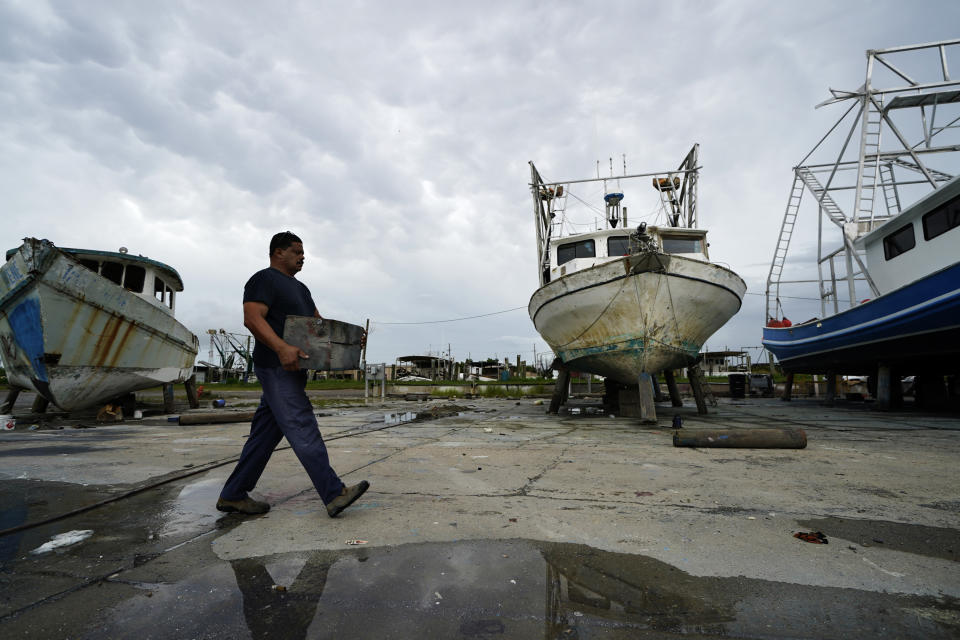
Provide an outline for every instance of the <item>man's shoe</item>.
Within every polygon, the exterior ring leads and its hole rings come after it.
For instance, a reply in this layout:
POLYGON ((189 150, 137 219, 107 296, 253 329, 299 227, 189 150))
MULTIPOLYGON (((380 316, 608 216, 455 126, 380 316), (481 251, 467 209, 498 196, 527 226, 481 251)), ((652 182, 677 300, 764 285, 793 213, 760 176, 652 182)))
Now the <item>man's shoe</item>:
POLYGON ((369 487, 369 482, 364 480, 357 484, 350 487, 344 487, 342 494, 326 505, 329 517, 335 517, 341 512, 348 507, 361 496, 362 496, 369 487))
POLYGON ((238 512, 252 515, 265 513, 270 510, 270 505, 266 502, 258 501, 253 499, 248 496, 240 500, 228 500, 223 498, 219 498, 216 504, 216 508, 220 511, 227 512, 238 512))

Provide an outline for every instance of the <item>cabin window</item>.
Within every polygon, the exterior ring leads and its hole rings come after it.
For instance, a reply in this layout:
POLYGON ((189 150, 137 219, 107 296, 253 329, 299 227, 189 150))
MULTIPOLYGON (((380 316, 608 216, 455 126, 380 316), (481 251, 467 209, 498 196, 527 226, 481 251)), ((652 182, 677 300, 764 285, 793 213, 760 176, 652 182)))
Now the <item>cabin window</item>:
POLYGON ((95 260, 89 259, 79 259, 82 265, 97 274, 99 270, 99 262, 95 260))
POLYGON ((596 256, 595 243, 594 239, 589 239, 557 246, 557 264, 558 266, 576 258, 591 258, 596 256))
POLYGON ((916 243, 915 236, 912 224, 908 224, 887 236, 883 240, 884 254, 886 260, 890 260, 914 248, 916 243))
POLYGON ((923 216, 922 221, 925 240, 930 240, 954 228, 960 226, 960 200, 954 200, 943 205, 923 216))
POLYGON ((162 280, 158 278, 155 278, 154 287, 154 295, 156 300, 162 303, 166 303, 165 296, 165 286, 162 280))
POLYGON ((103 277, 118 285, 122 284, 123 268, 123 264, 115 262, 104 261, 102 265, 101 274, 103 277))
POLYGON ((664 253, 676 254, 699 253, 703 253, 702 243, 702 239, 698 237, 675 236, 665 235, 661 235, 661 242, 664 253))
POLYGON ((610 236, 607 240, 607 256, 624 256, 629 254, 629 236, 610 236))
POLYGON ((127 265, 124 278, 124 288, 135 293, 140 293, 143 291, 146 275, 145 268, 135 265, 127 265))

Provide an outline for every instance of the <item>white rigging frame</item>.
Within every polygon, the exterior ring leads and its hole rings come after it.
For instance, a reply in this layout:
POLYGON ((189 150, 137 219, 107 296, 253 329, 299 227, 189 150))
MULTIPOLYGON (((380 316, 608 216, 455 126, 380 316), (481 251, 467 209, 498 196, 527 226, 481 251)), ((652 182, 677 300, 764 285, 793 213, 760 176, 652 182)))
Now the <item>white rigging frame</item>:
POLYGON ((833 96, 816 107, 850 100, 849 108, 794 169, 794 178, 767 280, 766 295, 766 319, 780 318, 781 285, 818 283, 822 317, 841 311, 837 288, 845 280, 850 307, 858 304, 857 282, 868 285, 871 297, 879 295, 854 241, 900 213, 902 209, 952 177, 960 168, 957 164, 960 148, 960 81, 949 78, 948 57, 960 55, 960 39, 868 51, 865 84, 855 91, 830 90, 833 96), (805 190, 816 200, 818 211, 818 276, 816 280, 783 280, 784 266, 805 190), (838 152, 823 145, 838 140, 833 134, 851 113, 856 114, 838 152), (934 169, 923 161, 932 153, 949 162, 949 170, 934 169), (818 152, 837 152, 833 162, 806 164, 818 152), (856 151, 848 149, 857 129, 861 133, 856 151), (873 82, 886 82, 889 77, 891 84, 885 88, 876 88, 873 82), (894 139, 889 148, 881 148, 881 140, 894 139), (826 241, 838 242, 839 248, 824 247, 826 241), (883 209, 874 206, 878 199, 884 202, 883 209))
POLYGON ((531 189, 533 200, 537 244, 540 286, 544 286, 549 280, 548 275, 550 268, 550 240, 562 234, 561 221, 555 220, 559 216, 562 220, 566 207, 566 199, 570 192, 570 185, 583 183, 610 182, 634 178, 651 177, 662 184, 680 184, 676 189, 658 189, 664 208, 676 215, 673 219, 668 215, 668 225, 697 229, 698 219, 697 199, 699 170, 698 160, 699 144, 694 144, 676 170, 626 175, 603 177, 555 182, 545 182, 531 161, 531 189))

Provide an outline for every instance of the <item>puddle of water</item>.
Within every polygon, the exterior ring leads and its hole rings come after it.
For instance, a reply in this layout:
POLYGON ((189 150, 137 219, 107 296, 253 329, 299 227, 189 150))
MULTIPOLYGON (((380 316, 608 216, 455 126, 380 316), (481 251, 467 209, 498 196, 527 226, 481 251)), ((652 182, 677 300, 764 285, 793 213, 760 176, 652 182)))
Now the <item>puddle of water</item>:
POLYGON ((417 414, 413 412, 400 412, 396 413, 388 413, 384 414, 384 424, 393 425, 409 422, 417 418, 417 414))
POLYGON ((745 637, 864 637, 916 638, 957 637, 960 605, 935 599, 788 584, 741 578, 697 578, 663 562, 642 556, 604 552, 582 545, 511 540, 503 541, 467 541, 286 554, 211 564, 178 583, 140 583, 148 592, 115 605, 84 637, 93 638, 174 636, 188 630, 191 637, 324 638, 612 638, 660 637, 669 634, 745 637))
POLYGON ((162 526, 159 532, 160 536, 178 536, 183 534, 208 530, 221 515, 216 509, 215 505, 224 481, 221 477, 214 477, 194 481, 182 487, 174 499, 164 504, 161 520, 162 526))
POLYGON ((98 451, 98 447, 82 445, 56 445, 52 446, 25 447, 0 449, 0 457, 42 457, 60 455, 88 453, 98 451))

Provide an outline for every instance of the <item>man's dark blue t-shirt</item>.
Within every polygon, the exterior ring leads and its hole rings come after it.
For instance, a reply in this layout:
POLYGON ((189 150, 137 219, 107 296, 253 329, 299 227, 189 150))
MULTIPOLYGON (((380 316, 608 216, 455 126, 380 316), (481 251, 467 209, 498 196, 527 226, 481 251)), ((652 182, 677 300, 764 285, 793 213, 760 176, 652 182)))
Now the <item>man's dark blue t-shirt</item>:
MULTIPOLYGON (((244 289, 243 302, 259 302, 265 304, 268 308, 266 319, 268 323, 278 336, 283 336, 284 321, 288 315, 305 316, 314 316, 316 306, 307 287, 302 283, 276 269, 270 267, 255 273, 247 282, 244 289)), ((270 367, 277 367, 281 366, 278 356, 270 347, 256 339, 253 355, 254 362, 257 366, 270 367)))

